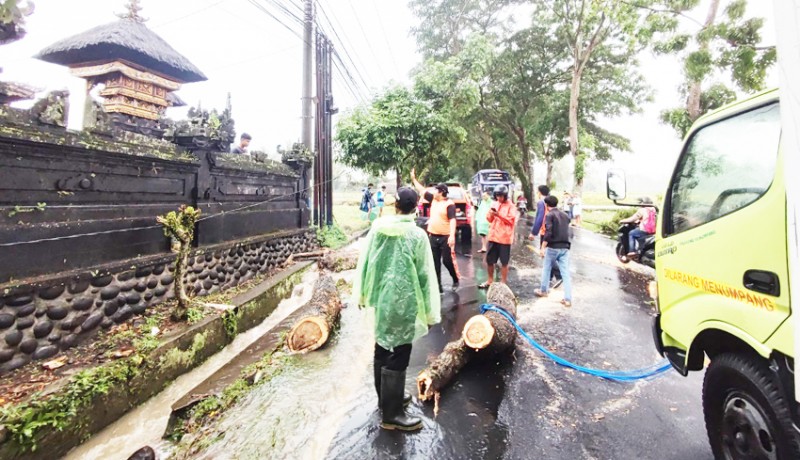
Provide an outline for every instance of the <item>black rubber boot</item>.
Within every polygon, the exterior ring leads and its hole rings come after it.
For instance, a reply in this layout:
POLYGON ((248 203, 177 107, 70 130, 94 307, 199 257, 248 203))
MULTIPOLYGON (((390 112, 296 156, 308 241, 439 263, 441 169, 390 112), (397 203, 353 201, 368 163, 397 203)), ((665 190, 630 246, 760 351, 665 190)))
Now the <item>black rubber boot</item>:
POLYGON ((403 403, 403 399, 406 371, 395 371, 384 368, 381 369, 381 397, 379 400, 382 420, 380 427, 389 430, 415 431, 422 428, 422 422, 420 418, 414 417, 410 417, 406 415, 403 403))
MULTIPOLYGON (((381 370, 383 363, 377 360, 373 360, 374 378, 374 383, 376 391, 380 406, 381 391, 381 370)), ((404 407, 408 406, 412 401, 412 395, 408 393, 404 392, 403 403, 404 407)))

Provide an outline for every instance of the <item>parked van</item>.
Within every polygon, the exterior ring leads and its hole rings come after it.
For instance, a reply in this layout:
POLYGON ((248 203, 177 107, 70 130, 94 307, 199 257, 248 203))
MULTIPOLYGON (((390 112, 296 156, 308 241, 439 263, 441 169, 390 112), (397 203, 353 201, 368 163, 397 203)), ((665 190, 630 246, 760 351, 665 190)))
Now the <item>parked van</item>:
MULTIPOLYGON (((728 106, 699 119, 688 133, 665 195, 656 233, 656 284, 652 290, 659 309, 652 325, 656 347, 680 374, 706 369, 703 388, 703 404, 708 435, 715 458, 755 458, 800 459, 800 408, 796 400, 794 376, 794 354, 795 332, 790 302, 789 249, 792 245, 787 224, 787 193, 784 170, 784 152, 781 148, 781 108, 777 89, 728 106)), ((616 172, 608 176, 608 197, 616 201, 625 198, 624 176, 616 172)))

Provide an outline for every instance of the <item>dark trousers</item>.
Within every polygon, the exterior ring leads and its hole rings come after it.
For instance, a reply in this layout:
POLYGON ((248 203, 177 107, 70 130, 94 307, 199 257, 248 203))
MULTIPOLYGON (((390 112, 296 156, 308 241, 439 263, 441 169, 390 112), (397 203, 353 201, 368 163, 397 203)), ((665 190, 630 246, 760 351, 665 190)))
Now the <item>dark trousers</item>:
POLYGON ((430 234, 429 237, 431 247, 433 255, 435 268, 440 290, 442 286, 441 279, 441 264, 443 263, 452 278, 454 283, 458 283, 459 279, 455 268, 452 256, 452 251, 448 244, 448 236, 430 234))
POLYGON ((412 348, 412 344, 406 344, 395 347, 392 351, 385 349, 376 343, 375 346, 373 367, 374 371, 375 390, 380 399, 381 367, 385 367, 390 370, 395 371, 405 371, 409 364, 412 348))

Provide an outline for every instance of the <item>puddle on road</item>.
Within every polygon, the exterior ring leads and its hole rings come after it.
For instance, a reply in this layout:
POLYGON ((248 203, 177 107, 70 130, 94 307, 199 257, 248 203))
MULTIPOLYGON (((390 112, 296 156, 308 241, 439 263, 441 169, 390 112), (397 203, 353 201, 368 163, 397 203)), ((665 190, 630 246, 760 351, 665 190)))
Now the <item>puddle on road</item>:
MULTIPOLYGON (((425 427, 421 432, 410 434, 381 430, 371 367, 374 343, 372 311, 351 307, 343 310, 340 330, 332 344, 321 350, 298 358, 297 364, 257 388, 224 415, 215 431, 225 434, 197 457, 207 459, 259 458, 268 459, 440 458, 445 459, 498 458, 504 453, 507 434, 506 426, 496 418, 504 395, 505 379, 511 367, 509 362, 476 363, 467 367, 442 396, 439 416, 434 418, 432 405, 421 406, 416 400, 409 408, 410 412, 423 418, 425 427)), ((442 322, 414 344, 406 382, 407 391, 416 394, 415 379, 430 357, 439 353, 446 343, 458 336, 468 318, 476 313, 485 295, 472 286, 462 286, 458 293, 446 292, 443 298, 442 322)), ((472 277, 478 273, 469 259, 458 257, 462 275, 472 277)), ((450 281, 446 276, 445 291, 450 281)))
POLYGON ((171 404, 206 379, 257 339, 304 303, 310 299, 312 293, 310 288, 319 275, 317 271, 313 269, 306 272, 290 298, 286 299, 280 303, 274 312, 259 325, 236 337, 234 341, 194 370, 178 378, 163 391, 100 432, 78 447, 72 450, 65 458, 69 460, 101 459, 105 460, 126 459, 139 448, 145 445, 158 446, 161 454, 160 458, 167 458, 164 450, 170 446, 161 440, 171 412, 171 404))

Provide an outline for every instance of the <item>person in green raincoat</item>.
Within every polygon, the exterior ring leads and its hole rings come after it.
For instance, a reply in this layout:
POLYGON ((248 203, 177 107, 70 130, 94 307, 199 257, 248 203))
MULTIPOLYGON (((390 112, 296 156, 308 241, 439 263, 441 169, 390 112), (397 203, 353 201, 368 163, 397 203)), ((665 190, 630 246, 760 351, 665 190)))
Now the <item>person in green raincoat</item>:
POLYGON ((487 219, 487 215, 490 208, 492 200, 488 192, 483 192, 481 201, 475 215, 476 231, 481 238, 482 245, 480 250, 477 251, 480 253, 486 253, 487 251, 488 236, 490 224, 487 219))
POLYGON ((422 428, 422 419, 407 416, 404 406, 411 402, 411 396, 404 393, 406 372, 409 363, 413 341, 426 334, 430 326, 441 321, 438 284, 429 240, 425 231, 415 225, 415 211, 419 198, 417 191, 404 187, 398 190, 395 202, 396 214, 380 217, 373 224, 362 246, 353 287, 354 299, 359 307, 375 308, 375 335, 374 370, 375 388, 378 396, 382 428, 412 431, 422 428))

